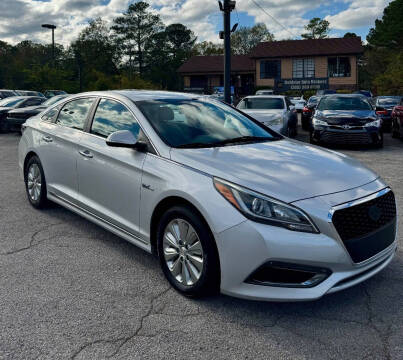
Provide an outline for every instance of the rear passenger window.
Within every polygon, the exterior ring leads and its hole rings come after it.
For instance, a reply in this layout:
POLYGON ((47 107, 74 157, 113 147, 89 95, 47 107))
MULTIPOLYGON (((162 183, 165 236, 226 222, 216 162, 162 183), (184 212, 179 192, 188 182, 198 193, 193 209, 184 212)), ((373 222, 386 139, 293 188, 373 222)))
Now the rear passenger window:
POLYGON ((86 119, 89 113, 94 100, 95 99, 90 99, 79 99, 71 101, 64 105, 58 116, 56 123, 63 126, 80 130, 84 129, 86 119))
POLYGON ((129 130, 137 137, 139 133, 140 127, 136 120, 127 108, 119 102, 107 99, 102 99, 99 104, 96 110, 91 130, 91 133, 103 137, 107 137, 113 132, 121 130, 129 130))

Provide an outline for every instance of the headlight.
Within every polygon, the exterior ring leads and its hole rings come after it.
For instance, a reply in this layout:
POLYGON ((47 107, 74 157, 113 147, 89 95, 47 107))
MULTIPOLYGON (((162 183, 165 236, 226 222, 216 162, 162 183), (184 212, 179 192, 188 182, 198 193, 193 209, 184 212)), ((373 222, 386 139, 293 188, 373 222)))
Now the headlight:
POLYGON ((282 227, 286 228, 290 230, 314 233, 319 233, 319 231, 307 215, 297 208, 268 197, 250 190, 220 179, 214 178, 214 183, 215 187, 219 193, 246 217, 254 221, 282 227))
POLYGON ((378 119, 378 120, 370 122, 364 125, 366 127, 380 127, 382 123, 382 120, 378 119))
POLYGON ((280 117, 278 118, 274 118, 270 120, 264 122, 264 123, 266 126, 281 125, 283 123, 283 119, 280 117))
POLYGON ((322 120, 320 120, 317 118, 313 118, 313 125, 320 126, 327 126, 328 124, 328 123, 322 120))

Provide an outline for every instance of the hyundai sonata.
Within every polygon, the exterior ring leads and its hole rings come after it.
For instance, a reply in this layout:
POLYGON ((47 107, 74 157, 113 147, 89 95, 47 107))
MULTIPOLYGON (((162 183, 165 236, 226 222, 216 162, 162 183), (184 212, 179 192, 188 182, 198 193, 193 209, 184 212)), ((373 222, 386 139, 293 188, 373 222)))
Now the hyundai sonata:
POLYGON ((390 262, 396 250, 397 217, 394 194, 379 176, 356 161, 341 154, 285 138, 242 112, 220 102, 196 95, 146 91, 111 91, 79 94, 63 100, 25 122, 19 148, 19 165, 25 182, 28 199, 35 208, 43 208, 49 200, 64 206, 147 251, 158 255, 164 274, 175 289, 188 296, 200 296, 217 291, 242 298, 283 301, 310 300, 352 286, 376 274, 390 262))

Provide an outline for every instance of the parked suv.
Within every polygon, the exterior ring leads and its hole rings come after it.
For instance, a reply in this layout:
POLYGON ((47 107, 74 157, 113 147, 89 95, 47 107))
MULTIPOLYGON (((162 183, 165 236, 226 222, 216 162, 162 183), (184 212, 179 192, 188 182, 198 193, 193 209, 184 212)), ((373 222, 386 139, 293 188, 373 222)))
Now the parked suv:
POLYGON ((400 96, 378 96, 375 101, 376 113, 382 120, 382 127, 384 131, 391 131, 392 127, 392 112, 394 107, 399 104, 402 97, 400 96))

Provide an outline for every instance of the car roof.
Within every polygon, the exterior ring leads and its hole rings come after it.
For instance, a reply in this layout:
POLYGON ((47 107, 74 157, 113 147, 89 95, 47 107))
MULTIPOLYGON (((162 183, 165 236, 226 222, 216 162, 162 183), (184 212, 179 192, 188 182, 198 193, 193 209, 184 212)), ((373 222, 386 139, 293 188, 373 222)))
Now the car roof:
POLYGON ((286 97, 282 95, 267 95, 261 94, 263 95, 251 95, 244 98, 282 98, 282 99, 286 97))

